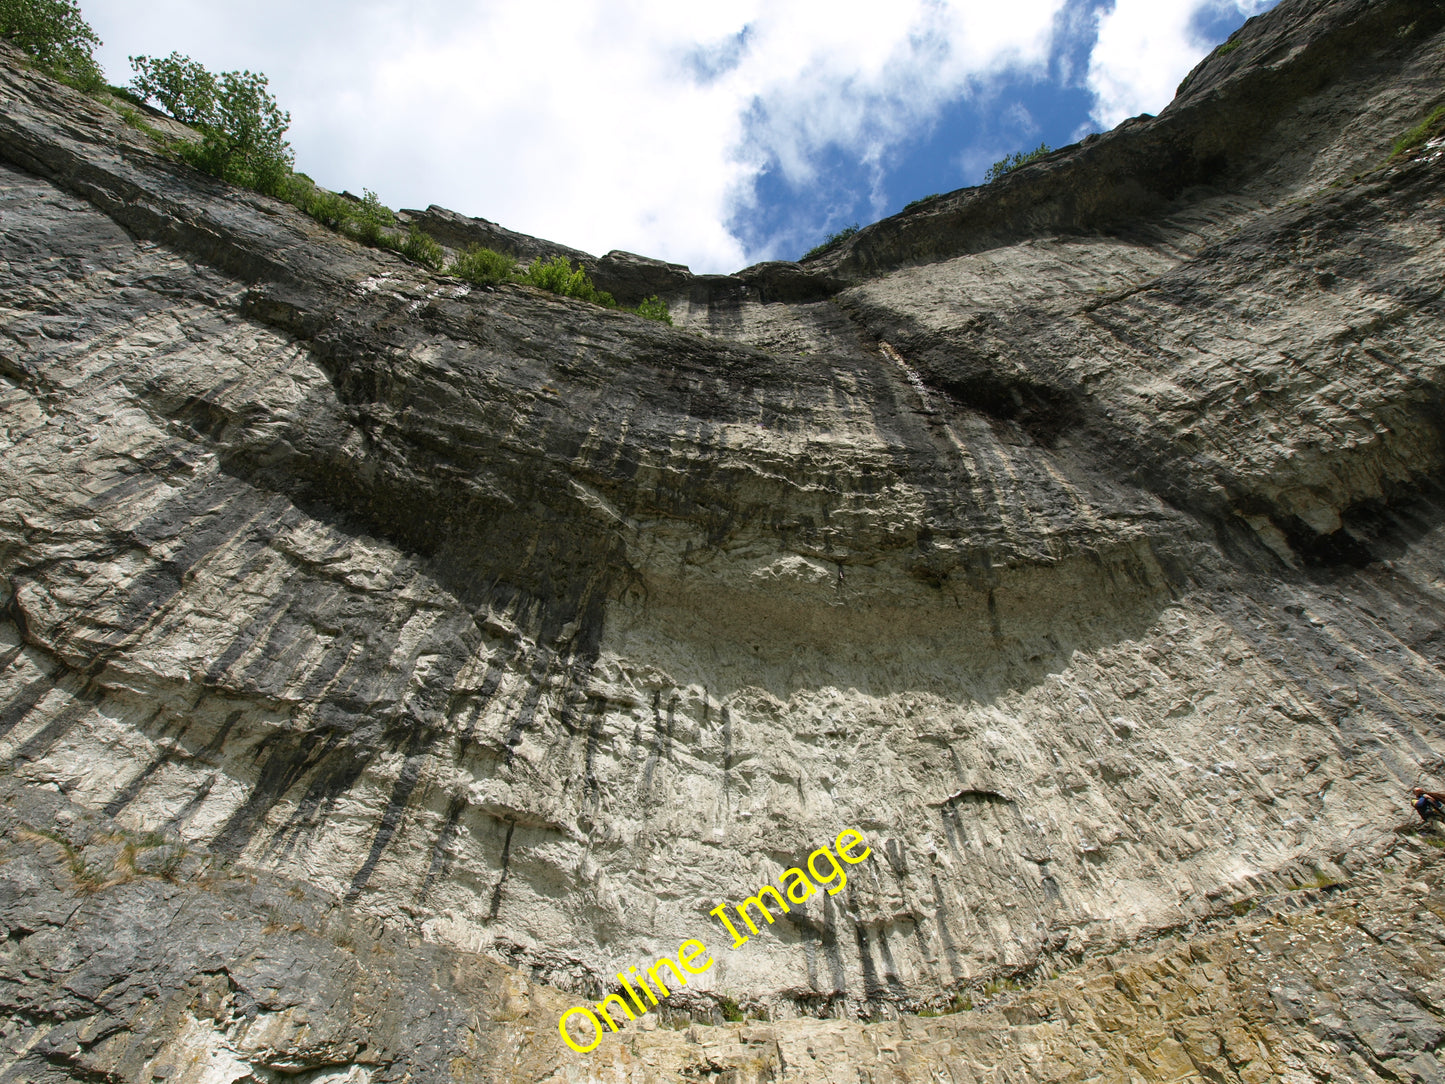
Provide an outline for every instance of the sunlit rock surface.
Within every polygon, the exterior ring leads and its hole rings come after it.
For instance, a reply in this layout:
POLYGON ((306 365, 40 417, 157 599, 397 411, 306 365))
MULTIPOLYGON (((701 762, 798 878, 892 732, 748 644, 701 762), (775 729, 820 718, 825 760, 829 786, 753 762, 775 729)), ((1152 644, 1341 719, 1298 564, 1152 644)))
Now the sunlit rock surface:
MULTIPOLYGON (((1434 1079, 1443 1027, 1428 972, 1439 949, 1434 851, 1398 834, 1410 785, 1444 786, 1443 563, 1442 145, 1391 158, 1392 144, 1436 105, 1445 65, 1445 9, 1433 2, 1284 2, 1189 76, 1173 106, 978 189, 933 198, 810 262, 709 277, 615 253, 594 265, 671 302, 676 328, 515 286, 479 290, 338 237, 283 204, 218 184, 164 158, 114 112, 0 56, 0 761, 4 763, 0 1080, 527 1080, 1136 1079, 1434 1079), (716 964, 656 1012, 583 1057, 560 1045, 555 1018, 690 937, 707 942, 716 964), (748 895, 851 826, 874 847, 835 897, 821 891, 735 951, 708 911, 748 895), (986 1000, 1005 979, 1038 984, 993 1006, 934 1018, 912 1014, 986 1000), (1389 926, 1350 925, 1348 899, 1389 926)), ((434 209, 462 241, 481 226, 434 209)))

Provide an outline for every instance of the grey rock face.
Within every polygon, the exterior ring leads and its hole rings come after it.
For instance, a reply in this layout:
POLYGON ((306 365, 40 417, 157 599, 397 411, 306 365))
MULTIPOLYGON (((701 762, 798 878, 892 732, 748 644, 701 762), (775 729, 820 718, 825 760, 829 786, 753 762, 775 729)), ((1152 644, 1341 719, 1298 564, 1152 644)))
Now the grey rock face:
POLYGON ((592 263, 596 258, 580 250, 513 231, 484 218, 470 218, 433 204, 425 210, 406 209, 399 213, 404 224, 417 226, 448 248, 461 250, 475 245, 516 256, 520 262, 526 263, 536 258, 548 260, 561 256, 575 262, 592 263))
MULTIPOLYGON (((1044 974, 1225 912, 1229 904, 1366 869, 1396 845, 1405 787, 1441 777, 1441 151, 1432 145, 1363 175, 1429 109, 1445 64, 1438 4, 1285 2, 1193 74, 1169 111, 870 228, 820 260, 708 277, 617 252, 601 258, 630 289, 668 297, 677 328, 512 286, 478 290, 341 238, 275 201, 224 187, 158 155, 110 110, 0 57, 0 761, 4 761, 10 1068, 16 1079, 220 1079, 233 1080, 540 1079, 564 1060, 580 1073, 704 1071, 710 1042, 748 1048, 784 1040, 642 1026, 583 1059, 557 1043, 556 1014, 611 987, 613 974, 701 937, 717 963, 669 1002, 667 1021, 764 1011, 831 1074, 879 1069, 892 1020, 1002 977, 1044 974), (753 892, 850 826, 874 847, 837 896, 820 893, 734 951, 708 911, 753 892)), ((1369 1066, 1433 1064, 1433 1013, 1368 1025, 1366 975, 1337 1014, 1369 1066)), ((1039 1062, 1043 1079, 1145 1061, 1164 1080, 1178 1059, 1105 1043, 1091 1060, 1039 1062)), ((1300 1034, 1327 1010, 1284 984, 1272 1002, 1300 1034)), ((712 1061, 741 1081, 803 1063, 796 1054, 712 1061)), ((430 209, 454 246, 478 222, 430 209)), ((1254 1079, 1226 1052, 1211 1079, 1254 1079)), ((989 1064, 992 1039, 946 1036, 989 1064)))

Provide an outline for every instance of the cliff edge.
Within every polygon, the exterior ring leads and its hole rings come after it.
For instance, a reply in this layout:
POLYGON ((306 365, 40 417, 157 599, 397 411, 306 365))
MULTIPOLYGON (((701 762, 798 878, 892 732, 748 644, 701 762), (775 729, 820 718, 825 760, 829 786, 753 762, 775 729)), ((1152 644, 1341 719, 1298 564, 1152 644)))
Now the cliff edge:
MULTIPOLYGON (((709 277, 617 252, 590 262, 600 284, 668 299, 675 328, 517 285, 474 287, 327 230, 286 204, 206 178, 161 153, 115 111, 0 53, 0 919, 0 1081, 886 1080, 1430 1080, 1441 1076, 1439 841, 1407 831, 1409 786, 1445 786, 1445 582, 1441 133, 1396 146, 1445 100, 1445 5, 1425 0, 1285 0, 1201 64, 1159 118, 1137 118, 985 186, 933 198, 810 260, 709 277), (556 1019, 691 938, 712 950, 712 967, 586 1054, 563 1046, 556 1019), (711 911, 754 893, 849 827, 866 837, 871 857, 734 947, 711 911)), ((408 213, 459 245, 496 226, 435 208, 408 213)))

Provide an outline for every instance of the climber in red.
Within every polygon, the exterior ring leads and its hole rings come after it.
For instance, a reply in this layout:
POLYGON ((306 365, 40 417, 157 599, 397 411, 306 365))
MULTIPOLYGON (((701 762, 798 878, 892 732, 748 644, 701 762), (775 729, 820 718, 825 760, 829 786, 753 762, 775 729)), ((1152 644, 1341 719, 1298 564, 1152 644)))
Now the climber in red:
POLYGON ((1432 817, 1445 818, 1445 793, 1426 791, 1422 788, 1417 787, 1413 789, 1414 801, 1414 807, 1421 817, 1423 822, 1428 823, 1432 817))

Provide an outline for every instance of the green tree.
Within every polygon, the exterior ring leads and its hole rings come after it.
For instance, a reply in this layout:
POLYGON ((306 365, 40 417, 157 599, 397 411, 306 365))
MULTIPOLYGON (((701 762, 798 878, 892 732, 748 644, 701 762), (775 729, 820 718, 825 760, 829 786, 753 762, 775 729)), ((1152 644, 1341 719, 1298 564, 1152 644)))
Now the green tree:
POLYGON ((94 30, 86 23, 75 0, 0 0, 0 36, 31 56, 54 74, 82 90, 93 91, 104 85, 100 68, 93 56, 93 49, 102 43, 94 30))
POLYGON ((184 143, 178 147, 179 154, 194 166, 230 182, 272 194, 280 194, 290 174, 294 157, 285 135, 291 121, 269 92, 267 76, 249 71, 210 73, 204 66, 174 51, 168 58, 130 57, 136 75, 132 89, 145 100, 154 100, 178 120, 196 129, 202 136, 201 143, 184 143))
POLYGON ((169 57, 157 59, 142 56, 128 58, 136 75, 131 88, 144 100, 154 100, 176 120, 199 129, 216 121, 217 79, 204 66, 174 51, 169 57))

